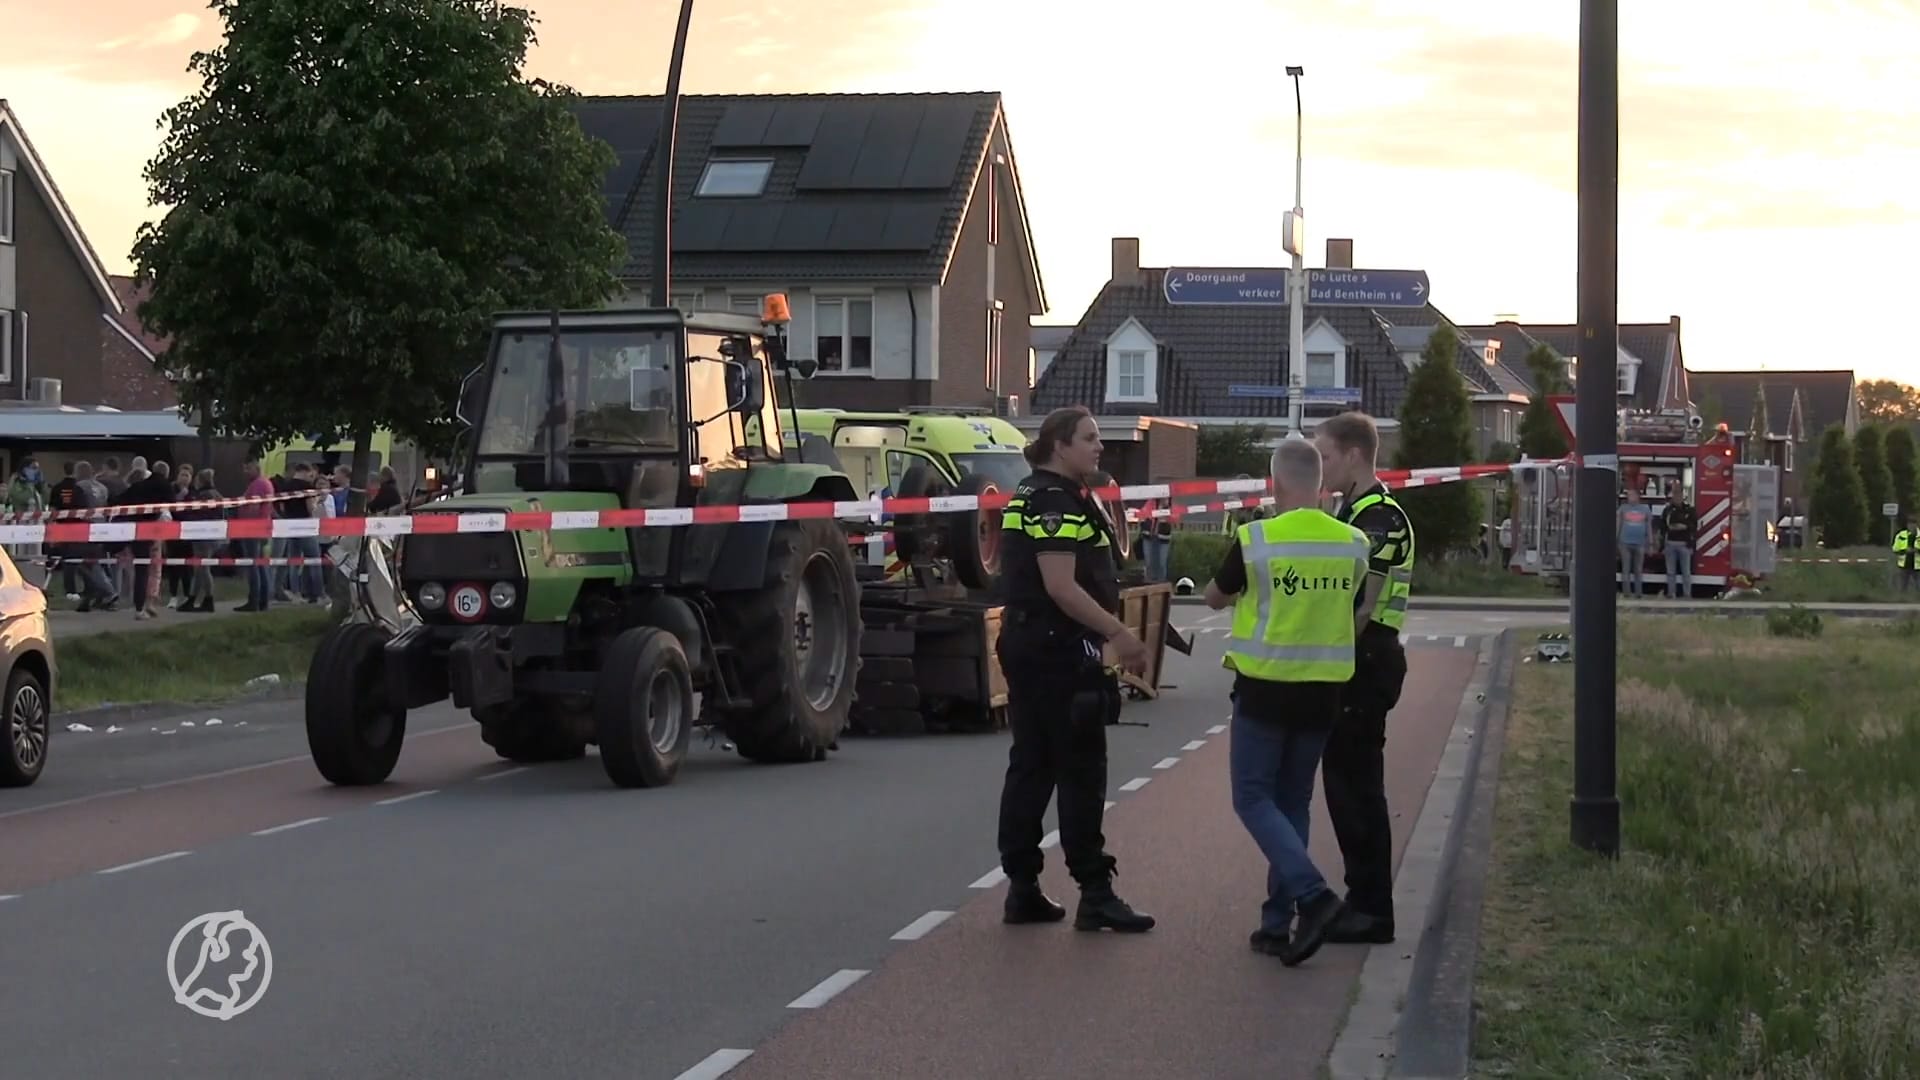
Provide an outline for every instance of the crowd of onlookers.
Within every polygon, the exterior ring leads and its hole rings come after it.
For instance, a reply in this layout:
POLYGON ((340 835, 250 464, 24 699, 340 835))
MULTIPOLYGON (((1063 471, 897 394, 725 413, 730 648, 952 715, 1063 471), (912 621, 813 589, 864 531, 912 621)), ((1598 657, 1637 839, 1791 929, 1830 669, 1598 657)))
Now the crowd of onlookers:
MULTIPOLYGON (((273 477, 264 476, 259 462, 246 463, 243 491, 222 493, 211 470, 134 457, 123 473, 118 456, 107 456, 98 469, 88 461, 67 461, 61 481, 48 485, 35 458, 25 458, 8 486, 5 510, 14 515, 129 508, 118 513, 86 515, 88 521, 136 522, 331 517, 347 515, 352 472, 344 465, 329 473, 303 462, 273 477), (237 498, 255 501, 225 506, 200 506, 195 504, 237 498)), ((158 566, 154 560, 222 557, 315 560, 300 566, 251 565, 238 568, 248 583, 248 600, 234 610, 250 612, 266 611, 272 603, 323 603, 328 596, 319 536, 260 539, 93 542, 44 545, 46 555, 54 557, 66 597, 78 612, 113 611, 130 600, 136 620, 152 619, 160 608, 200 614, 214 611, 214 577, 209 564, 158 566)), ((392 468, 383 466, 368 497, 365 513, 378 515, 404 506, 405 501, 392 468)))

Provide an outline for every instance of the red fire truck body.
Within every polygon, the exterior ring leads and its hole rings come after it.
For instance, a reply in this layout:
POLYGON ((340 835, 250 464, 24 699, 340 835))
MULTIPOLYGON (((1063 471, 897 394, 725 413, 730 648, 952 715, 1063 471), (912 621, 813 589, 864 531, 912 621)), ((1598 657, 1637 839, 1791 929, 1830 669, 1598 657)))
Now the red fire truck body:
MULTIPOLYGON (((1696 515, 1691 574, 1693 596, 1719 595, 1739 578, 1758 579, 1773 570, 1775 552, 1773 526, 1778 495, 1778 475, 1772 466, 1738 464, 1735 448, 1724 427, 1708 434, 1695 412, 1622 410, 1618 432, 1619 502, 1630 488, 1638 491, 1656 523, 1668 505, 1670 489, 1692 502, 1696 515)), ((1575 464, 1571 461, 1527 461, 1514 465, 1513 504, 1514 540, 1510 569, 1564 580, 1571 569, 1575 464)), ((1642 579, 1647 595, 1665 593, 1667 582, 1664 529, 1650 528, 1642 579)), ((1574 397, 1550 397, 1569 445, 1573 444, 1574 397)), ((1615 581, 1626 580, 1616 553, 1615 581)))

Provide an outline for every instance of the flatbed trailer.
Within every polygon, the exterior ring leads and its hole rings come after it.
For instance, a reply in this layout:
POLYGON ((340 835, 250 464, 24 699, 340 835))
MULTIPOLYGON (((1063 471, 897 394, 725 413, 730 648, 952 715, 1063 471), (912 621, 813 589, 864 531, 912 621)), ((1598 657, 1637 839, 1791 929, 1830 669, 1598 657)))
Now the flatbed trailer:
MULTIPOLYGON (((994 731, 1006 726, 1007 687, 995 650, 1004 610, 985 595, 951 583, 863 580, 861 661, 849 730, 865 735, 905 735, 938 732, 994 731)), ((1165 582, 1124 585, 1121 591, 1121 620, 1149 646, 1149 665, 1143 675, 1121 675, 1126 696, 1136 700, 1157 698, 1161 690, 1166 648, 1190 653, 1192 643, 1170 625, 1171 586, 1165 582)), ((1108 664, 1118 666, 1110 649, 1108 664)))

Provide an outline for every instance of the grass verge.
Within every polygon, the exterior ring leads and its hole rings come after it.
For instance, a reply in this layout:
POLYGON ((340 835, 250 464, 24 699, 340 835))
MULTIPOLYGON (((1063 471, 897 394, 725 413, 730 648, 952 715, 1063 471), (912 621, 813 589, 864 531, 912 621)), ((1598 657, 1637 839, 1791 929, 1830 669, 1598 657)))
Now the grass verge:
POLYGON ((102 632, 55 641, 60 672, 58 707, 63 711, 107 705, 158 702, 193 704, 229 700, 244 694, 247 681, 272 672, 284 682, 304 680, 317 641, 330 623, 327 608, 300 605, 263 613, 191 617, 205 620, 157 629, 102 632))
POLYGON ((1895 602, 1914 599, 1914 594, 1900 595, 1893 580, 1890 554, 1886 549, 1868 546, 1832 550, 1820 549, 1802 549, 1783 551, 1772 575, 1760 584, 1760 600, 1844 603, 1869 602, 1895 602), (1866 559, 1872 562, 1835 563, 1814 561, 1822 559, 1866 559))
POLYGON ((1920 726, 1910 689, 1920 621, 1831 623, 1806 637, 1776 636, 1762 620, 1622 617, 1617 705, 1624 851, 1616 863, 1572 851, 1567 839, 1571 765, 1572 665, 1520 664, 1503 760, 1476 993, 1475 1075, 1541 1077, 1909 1077, 1920 1075, 1920 846, 1911 839, 1920 827, 1920 726))

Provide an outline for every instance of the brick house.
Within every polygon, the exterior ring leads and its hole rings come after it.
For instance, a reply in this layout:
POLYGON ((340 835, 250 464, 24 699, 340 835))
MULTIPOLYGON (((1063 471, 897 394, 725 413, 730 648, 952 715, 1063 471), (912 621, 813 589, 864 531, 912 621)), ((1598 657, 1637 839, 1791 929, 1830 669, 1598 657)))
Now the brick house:
POLYGON ((12 108, 0 99, 0 466, 10 473, 19 457, 32 452, 50 476, 58 477, 62 461, 76 457, 167 455, 172 440, 196 435, 179 417, 171 388, 156 371, 152 351, 127 306, 132 286, 118 283, 108 274, 12 108))
MULTIPOLYGON (((800 388, 802 406, 889 410, 914 405, 985 407, 1017 414, 1029 393, 1029 320, 1047 306, 1001 97, 998 93, 691 95, 681 98, 673 185, 671 301, 682 308, 758 311, 765 292, 787 292, 791 305, 790 354, 818 360, 821 374, 800 388)), ((644 302, 649 290, 660 97, 586 97, 575 106, 582 128, 611 146, 619 159, 604 181, 609 221, 627 240, 628 260, 621 275, 629 295, 644 302)))
POLYGON ((1800 371, 1702 371, 1692 373, 1695 404, 1707 420, 1727 423, 1742 461, 1774 464, 1780 471, 1782 499, 1804 500, 1819 439, 1828 427, 1839 424, 1850 439, 1858 431, 1860 419, 1855 373, 1850 370, 1800 371))

